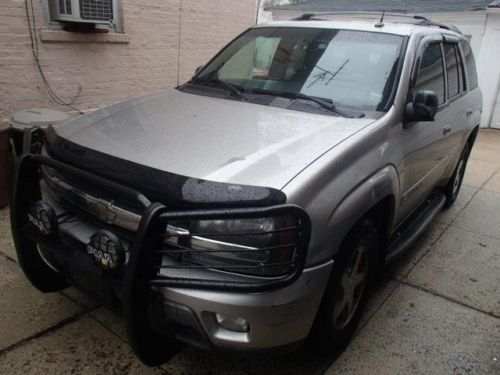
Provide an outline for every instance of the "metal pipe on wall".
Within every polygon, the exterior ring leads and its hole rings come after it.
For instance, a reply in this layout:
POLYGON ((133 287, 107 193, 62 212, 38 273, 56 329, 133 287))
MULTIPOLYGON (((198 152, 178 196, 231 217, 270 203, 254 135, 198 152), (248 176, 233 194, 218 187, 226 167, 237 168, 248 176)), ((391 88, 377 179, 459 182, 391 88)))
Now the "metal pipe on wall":
POLYGON ((7 123, 0 123, 0 208, 2 208, 8 204, 10 199, 9 189, 10 179, 10 175, 12 156, 10 149, 10 125, 7 123))

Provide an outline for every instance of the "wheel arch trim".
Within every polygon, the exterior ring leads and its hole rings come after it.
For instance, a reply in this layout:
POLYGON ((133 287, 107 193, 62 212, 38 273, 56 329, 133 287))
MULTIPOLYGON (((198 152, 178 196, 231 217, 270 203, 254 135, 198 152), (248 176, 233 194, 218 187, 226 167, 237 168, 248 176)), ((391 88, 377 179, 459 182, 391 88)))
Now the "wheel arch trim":
POLYGON ((330 233, 334 233, 330 257, 334 256, 348 232, 356 223, 364 217, 379 204, 387 199, 390 205, 389 210, 389 218, 385 218, 387 227, 387 234, 388 236, 394 225, 397 198, 399 194, 400 187, 398 174, 395 165, 388 164, 376 171, 350 190, 331 212, 328 218, 327 226, 330 233))

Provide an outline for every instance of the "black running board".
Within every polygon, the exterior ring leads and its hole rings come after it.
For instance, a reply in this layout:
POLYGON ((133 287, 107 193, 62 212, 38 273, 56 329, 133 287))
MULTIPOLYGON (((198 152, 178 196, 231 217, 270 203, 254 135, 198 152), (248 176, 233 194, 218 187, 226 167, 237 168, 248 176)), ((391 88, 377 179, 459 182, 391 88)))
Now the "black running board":
POLYGON ((404 253, 417 238, 429 225, 435 216, 440 212, 444 205, 446 200, 444 193, 436 193, 428 197, 426 200, 401 226, 394 234, 388 247, 385 260, 386 264, 392 262, 404 253))

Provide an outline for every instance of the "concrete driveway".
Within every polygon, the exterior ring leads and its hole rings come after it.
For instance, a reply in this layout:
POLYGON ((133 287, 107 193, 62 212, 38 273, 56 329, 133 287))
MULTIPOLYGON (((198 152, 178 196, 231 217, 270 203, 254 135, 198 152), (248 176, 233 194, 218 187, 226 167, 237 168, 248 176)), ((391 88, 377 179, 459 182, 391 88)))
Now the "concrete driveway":
POLYGON ((30 286, 18 267, 10 236, 7 209, 0 210, 0 373, 108 373, 223 374, 279 373, 288 374, 321 373, 384 374, 500 374, 500 131, 482 130, 471 158, 461 194, 455 206, 441 213, 413 247, 412 251, 389 269, 385 278, 376 287, 356 337, 344 353, 335 361, 331 358, 313 358, 304 350, 277 358, 250 358, 218 353, 209 353, 187 348, 174 357, 170 363, 155 369, 146 368, 135 359, 126 341, 122 321, 71 288, 61 293, 43 295, 30 286))

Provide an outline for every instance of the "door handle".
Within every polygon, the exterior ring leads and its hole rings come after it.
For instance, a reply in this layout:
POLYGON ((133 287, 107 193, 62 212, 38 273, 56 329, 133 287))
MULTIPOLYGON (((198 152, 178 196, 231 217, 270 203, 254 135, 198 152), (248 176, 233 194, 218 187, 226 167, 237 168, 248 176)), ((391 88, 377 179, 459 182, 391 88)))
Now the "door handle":
POLYGON ((451 132, 451 126, 447 126, 443 127, 443 136, 444 136, 451 132))
POLYGON ((473 114, 473 110, 467 110, 466 112, 466 116, 469 117, 473 114))

